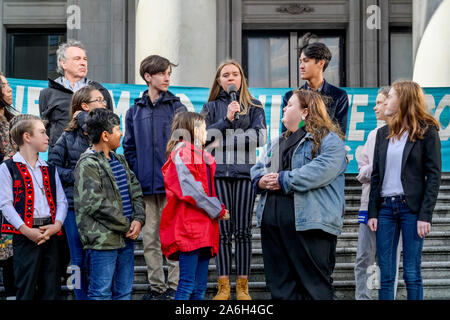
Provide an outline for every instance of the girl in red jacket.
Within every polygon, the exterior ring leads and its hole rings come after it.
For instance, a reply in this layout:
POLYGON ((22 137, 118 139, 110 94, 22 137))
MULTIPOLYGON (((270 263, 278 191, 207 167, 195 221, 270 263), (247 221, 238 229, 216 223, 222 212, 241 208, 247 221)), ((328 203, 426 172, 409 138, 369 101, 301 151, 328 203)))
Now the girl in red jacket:
POLYGON ((202 150, 206 140, 206 124, 203 116, 193 112, 183 112, 176 115, 173 121, 171 138, 167 146, 167 154, 168 160, 162 168, 167 199, 167 203, 163 210, 160 225, 160 235, 162 252, 168 259, 179 260, 180 275, 175 300, 203 300, 206 290, 208 271, 209 259, 217 255, 219 244, 219 230, 218 219, 229 219, 229 213, 217 197, 214 186, 214 176, 216 164, 213 156, 202 150))

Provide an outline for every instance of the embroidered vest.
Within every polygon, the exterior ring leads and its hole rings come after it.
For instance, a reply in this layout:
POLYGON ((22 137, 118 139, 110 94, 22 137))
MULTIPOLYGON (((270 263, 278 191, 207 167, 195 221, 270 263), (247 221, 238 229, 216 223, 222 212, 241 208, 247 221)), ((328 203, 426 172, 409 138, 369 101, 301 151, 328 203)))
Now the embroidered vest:
MULTIPOLYGON (((24 222, 26 226, 32 228, 33 224, 34 200, 34 192, 40 192, 39 188, 34 189, 32 177, 28 170, 26 165, 10 159, 4 162, 9 170, 13 184, 12 186, 14 203, 12 204, 19 215, 24 222)), ((54 223, 56 214, 56 192, 55 171, 55 167, 51 165, 40 167, 43 179, 43 184, 53 223, 54 223)), ((1 233, 10 233, 19 234, 21 233, 5 221, 1 228, 1 233)), ((61 231, 57 234, 60 235, 61 231)))

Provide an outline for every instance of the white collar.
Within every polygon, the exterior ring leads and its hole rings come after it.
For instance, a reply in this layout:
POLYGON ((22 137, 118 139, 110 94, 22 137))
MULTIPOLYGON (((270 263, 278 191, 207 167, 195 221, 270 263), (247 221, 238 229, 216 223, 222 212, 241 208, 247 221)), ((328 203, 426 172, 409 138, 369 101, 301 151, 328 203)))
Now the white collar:
MULTIPOLYGON (((18 162, 23 164, 27 164, 30 165, 27 162, 20 153, 21 152, 17 152, 12 158, 14 162, 18 162)), ((44 166, 48 166, 48 165, 43 159, 38 156, 37 162, 36 163, 36 167, 44 166)))

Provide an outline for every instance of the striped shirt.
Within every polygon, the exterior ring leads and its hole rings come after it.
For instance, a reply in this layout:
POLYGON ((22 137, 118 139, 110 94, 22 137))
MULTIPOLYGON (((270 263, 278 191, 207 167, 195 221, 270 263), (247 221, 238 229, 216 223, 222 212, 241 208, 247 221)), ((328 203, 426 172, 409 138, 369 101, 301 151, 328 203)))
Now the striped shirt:
POLYGON ((126 171, 120 162, 110 153, 111 160, 108 159, 111 168, 117 183, 122 199, 123 212, 124 216, 131 220, 132 213, 133 211, 129 193, 126 171))

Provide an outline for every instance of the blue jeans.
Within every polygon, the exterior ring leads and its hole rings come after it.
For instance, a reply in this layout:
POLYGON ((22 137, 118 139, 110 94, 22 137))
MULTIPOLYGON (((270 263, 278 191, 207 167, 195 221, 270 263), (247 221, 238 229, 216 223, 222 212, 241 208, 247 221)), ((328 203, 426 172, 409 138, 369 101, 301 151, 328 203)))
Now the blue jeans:
POLYGON ((207 287, 208 266, 210 257, 202 254, 200 249, 189 252, 180 252, 179 257, 179 280, 177 290, 175 296, 175 300, 203 300, 207 287))
POLYGON ((394 300, 394 285, 396 270, 396 255, 399 239, 400 231, 402 235, 403 249, 403 277, 406 283, 407 295, 407 300, 423 300, 423 285, 421 273, 421 260, 423 244, 423 239, 418 236, 417 229, 418 216, 410 211, 403 196, 385 197, 378 216, 378 227, 376 237, 376 242, 379 266, 380 268, 380 279, 379 300, 394 300))
POLYGON ((76 300, 87 300, 88 280, 87 266, 85 262, 85 253, 82 246, 78 230, 76 223, 75 215, 74 211, 70 210, 67 212, 67 216, 64 222, 64 227, 66 234, 70 252, 71 265, 76 266, 80 269, 80 275, 79 282, 76 281, 74 284, 74 291, 76 300))
POLYGON ((87 250, 86 254, 89 270, 88 300, 131 300, 132 288, 134 276, 134 241, 126 239, 126 247, 120 249, 110 250, 87 250))

